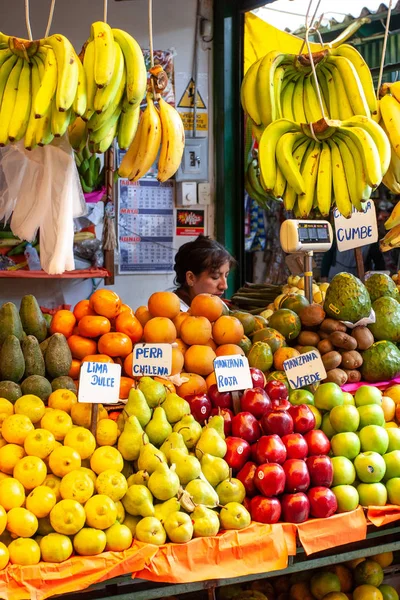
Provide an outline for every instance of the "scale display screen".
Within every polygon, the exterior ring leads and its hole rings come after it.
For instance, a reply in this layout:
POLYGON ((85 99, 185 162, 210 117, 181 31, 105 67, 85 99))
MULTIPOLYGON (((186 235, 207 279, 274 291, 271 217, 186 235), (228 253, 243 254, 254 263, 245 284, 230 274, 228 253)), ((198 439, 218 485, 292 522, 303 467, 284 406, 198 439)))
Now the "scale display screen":
POLYGON ((311 222, 309 223, 298 223, 298 229, 299 241, 304 244, 314 244, 319 242, 326 243, 330 243, 330 238, 329 231, 327 223, 316 223, 311 222))

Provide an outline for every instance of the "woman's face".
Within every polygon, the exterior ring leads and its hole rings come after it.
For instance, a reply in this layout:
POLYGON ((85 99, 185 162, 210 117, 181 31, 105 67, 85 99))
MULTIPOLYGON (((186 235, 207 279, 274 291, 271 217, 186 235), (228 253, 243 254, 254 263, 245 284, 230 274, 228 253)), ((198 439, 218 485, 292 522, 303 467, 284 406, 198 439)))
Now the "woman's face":
POLYGON ((199 294, 204 293, 208 293, 222 297, 228 286, 227 284, 227 280, 230 268, 229 261, 225 261, 217 271, 204 271, 197 276, 190 271, 187 272, 186 276, 186 280, 189 287, 189 293, 191 298, 193 298, 199 294))

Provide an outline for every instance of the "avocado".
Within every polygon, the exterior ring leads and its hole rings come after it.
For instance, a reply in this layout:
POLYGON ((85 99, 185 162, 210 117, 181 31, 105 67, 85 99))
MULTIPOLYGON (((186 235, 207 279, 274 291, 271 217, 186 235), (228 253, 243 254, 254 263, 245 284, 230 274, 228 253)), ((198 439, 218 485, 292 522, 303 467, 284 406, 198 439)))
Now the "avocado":
POLYGON ((22 396, 22 392, 20 386, 16 383, 12 381, 8 381, 0 381, 0 398, 4 398, 8 400, 13 403, 15 403, 17 399, 22 396))
POLYGON ((32 394, 37 396, 44 401, 46 401, 52 392, 52 388, 50 382, 46 378, 39 375, 31 375, 22 382, 21 388, 23 395, 32 394))
POLYGON ((66 339, 64 335, 60 333, 54 333, 51 337, 45 352, 45 358, 46 370, 51 379, 52 379, 62 376, 67 376, 71 367, 72 361, 72 355, 66 339))
POLYGON ((41 351, 37 337, 33 335, 29 335, 21 341, 21 346, 25 361, 25 366, 24 379, 32 375, 38 375, 45 376, 45 364, 42 352, 41 351))
POLYGON ((25 369, 25 362, 19 339, 14 335, 8 335, 4 340, 0 352, 0 379, 3 380, 13 381, 17 383, 22 379, 25 369))
POLYGON ((373 303, 379 298, 387 296, 395 299, 400 302, 400 295, 396 285, 392 279, 387 274, 383 273, 375 273, 369 277, 366 282, 365 285, 370 295, 371 301, 373 303))
POLYGON ((54 391, 58 389, 67 389, 74 392, 75 393, 77 393, 77 389, 75 384, 72 378, 68 376, 61 376, 52 380, 51 384, 52 390, 53 391, 54 391))
POLYGON ((400 304, 394 298, 387 296, 382 296, 375 301, 372 306, 375 313, 375 323, 369 324, 368 327, 374 337, 375 341, 384 340, 395 342, 400 342, 400 304))
POLYGON ((356 277, 349 273, 340 273, 334 276, 326 292, 325 302, 323 307, 327 317, 343 321, 348 321, 352 323, 356 323, 361 319, 369 316, 371 311, 371 300, 368 291, 362 282, 356 277))
POLYGON ((22 340, 24 333, 20 317, 16 306, 13 303, 10 302, 3 304, 0 310, 0 345, 4 342, 5 338, 10 335, 14 335, 18 340, 22 340))
POLYGON ((389 341, 383 340, 374 343, 372 346, 362 353, 363 363, 360 369, 363 381, 371 382, 388 381, 396 377, 400 374, 400 352, 396 345, 389 341))
POLYGON ((35 336, 39 342, 39 343, 46 339, 47 335, 47 323, 41 311, 38 303, 36 299, 33 295, 26 295, 22 297, 19 313, 23 328, 26 334, 35 336))

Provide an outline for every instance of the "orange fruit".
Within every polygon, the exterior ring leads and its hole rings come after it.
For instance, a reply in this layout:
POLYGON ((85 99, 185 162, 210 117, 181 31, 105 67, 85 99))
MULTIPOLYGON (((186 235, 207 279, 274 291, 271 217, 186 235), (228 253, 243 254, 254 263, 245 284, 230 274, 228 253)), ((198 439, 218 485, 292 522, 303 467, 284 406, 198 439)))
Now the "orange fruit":
POLYGON ((72 359, 72 361, 70 369, 67 375, 73 379, 75 379, 79 378, 80 371, 81 365, 81 360, 77 359, 72 359))
POLYGON ((177 332, 177 336, 181 336, 180 335, 181 326, 184 320, 188 318, 188 316, 189 316, 187 312, 180 312, 173 320, 173 322, 175 326, 177 332))
POLYGON ((180 338, 177 338, 175 342, 176 346, 182 353, 184 355, 188 347, 180 338))
POLYGON ((131 307, 125 304, 121 304, 120 310, 118 314, 122 314, 121 313, 126 311, 132 313, 133 315, 133 311, 131 307))
POLYGON ((135 384, 134 379, 129 377, 123 376, 121 376, 120 381, 119 398, 122 399, 127 399, 129 395, 131 388, 135 386, 135 384))
POLYGON ((276 370, 283 371, 283 362, 289 358, 293 358, 299 356, 300 354, 296 349, 288 347, 284 347, 278 349, 273 356, 274 367, 276 370))
POLYGON ((218 347, 214 340, 211 337, 204 345, 208 346, 214 350, 215 353, 217 348, 218 347))
POLYGON ((212 330, 212 336, 217 345, 230 344, 238 344, 244 336, 244 329, 242 323, 237 318, 229 316, 221 316, 214 324, 212 330))
POLYGON ((175 327, 173 323, 169 318, 161 317, 154 317, 148 321, 144 327, 144 341, 148 343, 171 343, 175 342, 176 338, 176 331, 175 327))
POLYGON ((198 316, 188 316, 181 324, 180 336, 184 343, 190 345, 206 344, 211 337, 212 331, 211 323, 206 317, 198 316))
POLYGON ((126 311, 121 312, 115 320, 115 327, 116 331, 121 331, 119 332, 124 333, 129 337, 130 337, 133 344, 137 342, 142 339, 143 332, 143 328, 138 318, 131 312, 126 311))
POLYGON ((94 309, 97 314, 107 317, 109 319, 115 318, 118 314, 120 310, 122 302, 118 295, 113 291, 104 289, 100 289, 95 291, 91 296, 89 300, 90 307, 94 309))
POLYGON ((90 306, 89 300, 85 299, 78 302, 75 307, 73 311, 73 313, 77 321, 79 322, 82 317, 90 315, 95 315, 96 313, 95 312, 90 306))
POLYGON ((205 379, 201 376, 197 374, 193 373, 185 373, 181 373, 181 377, 188 380, 177 387, 176 392, 180 397, 184 397, 188 395, 199 394, 207 392, 207 387, 205 379))
POLYGON ((194 316, 202 316, 207 318, 211 322, 213 322, 223 315, 224 306, 222 300, 217 296, 211 294, 203 293, 197 295, 192 301, 190 308, 191 314, 194 316))
POLYGON ((181 372, 184 364, 184 356, 178 348, 174 347, 172 349, 172 365, 171 374, 173 375, 177 374, 181 372))
POLYGON ((213 385, 217 383, 216 380, 215 372, 214 371, 211 373, 206 378, 207 391, 209 389, 211 385, 213 385))
POLYGON ((87 337, 92 338, 98 337, 110 331, 111 327, 110 321, 105 317, 98 315, 94 316, 89 315, 82 317, 78 324, 79 335, 87 337))
POLYGON ((133 373, 133 352, 131 352, 124 360, 123 365, 123 369, 126 376, 131 377, 133 373))
POLYGON ((111 332, 113 333, 108 333, 101 336, 98 342, 98 349, 100 353, 105 354, 112 357, 125 357, 132 352, 132 341, 127 335, 120 332, 111 332))
POLYGON ((165 317, 173 320, 180 312, 180 301, 178 296, 172 292, 162 291, 160 292, 156 292, 151 295, 148 301, 148 310, 153 317, 165 317))
POLYGON ((67 339, 71 336, 76 323, 76 319, 74 315, 71 311, 62 309, 56 312, 53 317, 51 322, 50 329, 50 334, 58 333, 62 333, 67 339))
POLYGON ((152 317, 147 307, 148 306, 141 306, 139 307, 138 307, 134 314, 141 324, 143 328, 145 325, 152 317))
POLYGON ((82 360, 84 358, 88 355, 96 354, 97 349, 97 345, 96 341, 79 335, 71 335, 68 339, 68 344, 73 358, 82 360))
POLYGON ((82 362, 91 362, 110 363, 114 363, 114 360, 109 356, 105 354, 95 354, 91 355, 88 355, 83 358, 82 362))
POLYGON ((238 345, 234 344, 224 344, 222 345, 217 347, 216 352, 216 356, 238 355, 245 355, 244 351, 238 345))
POLYGON ((167 389, 165 390, 169 393, 176 393, 176 388, 175 386, 170 380, 155 376, 153 379, 155 381, 162 384, 167 389))
POLYGON ((213 371, 214 367, 213 363, 216 356, 215 352, 209 346, 193 345, 185 352, 184 361, 185 369, 190 372, 196 373, 203 376, 207 376, 213 371))

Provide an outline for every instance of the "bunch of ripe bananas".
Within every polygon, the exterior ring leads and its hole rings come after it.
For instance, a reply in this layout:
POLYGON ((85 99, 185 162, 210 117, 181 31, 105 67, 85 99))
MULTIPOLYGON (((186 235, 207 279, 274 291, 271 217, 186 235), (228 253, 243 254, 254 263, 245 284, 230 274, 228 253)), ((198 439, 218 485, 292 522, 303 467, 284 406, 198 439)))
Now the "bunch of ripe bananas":
POLYGON ((391 143, 391 160, 389 168, 383 179, 383 182, 389 190, 395 194, 400 194, 400 81, 393 83, 386 83, 381 86, 380 91, 379 109, 381 118, 380 124, 386 133, 391 143))

